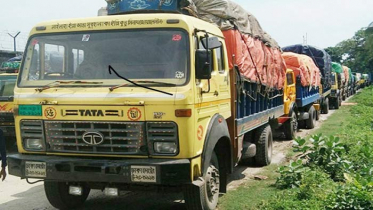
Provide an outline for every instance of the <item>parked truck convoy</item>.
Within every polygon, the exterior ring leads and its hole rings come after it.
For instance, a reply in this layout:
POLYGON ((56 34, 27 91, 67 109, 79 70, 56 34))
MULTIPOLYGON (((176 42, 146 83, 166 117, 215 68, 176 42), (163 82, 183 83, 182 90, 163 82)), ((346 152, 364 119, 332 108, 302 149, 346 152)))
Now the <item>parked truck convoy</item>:
POLYGON ((219 193, 226 193, 227 177, 240 160, 252 159, 259 167, 270 164, 272 156, 272 128, 283 128, 288 138, 293 138, 299 122, 305 121, 305 127, 312 128, 320 110, 327 114, 331 86, 330 73, 330 59, 324 51, 321 57, 302 57, 304 64, 297 66, 304 69, 304 65, 312 66, 313 70, 308 72, 287 69, 278 44, 262 30, 256 19, 238 5, 228 0, 202 1, 198 0, 158 1, 108 0, 107 16, 46 22, 36 25, 31 31, 15 89, 14 110, 17 141, 19 154, 9 155, 9 173, 24 179, 35 178, 43 180, 46 196, 53 206, 60 209, 68 209, 83 205, 91 189, 101 189, 108 195, 118 195, 122 189, 127 191, 171 189, 183 192, 187 209, 216 209, 219 193))

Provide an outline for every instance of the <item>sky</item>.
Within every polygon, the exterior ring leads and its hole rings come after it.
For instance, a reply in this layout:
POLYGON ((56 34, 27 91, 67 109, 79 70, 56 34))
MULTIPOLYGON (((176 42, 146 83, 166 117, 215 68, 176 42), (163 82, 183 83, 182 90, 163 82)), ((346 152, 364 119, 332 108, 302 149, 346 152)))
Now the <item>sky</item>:
MULTIPOLYGON (((352 37, 356 31, 369 25, 373 20, 373 0, 234 0, 238 3, 255 16, 256 16, 264 30, 268 32, 281 46, 286 46, 294 44, 299 44, 304 42, 304 37, 307 37, 307 44, 324 48, 334 46, 342 41, 352 37)), ((20 0, 16 1, 2 0, 0 8, 0 50, 13 50, 13 40, 8 33, 14 35, 19 31, 21 32, 17 38, 17 50, 23 51, 26 43, 29 32, 34 25, 42 21, 61 19, 97 16, 98 9, 106 5, 105 0, 81 0, 77 1, 67 0, 20 0)))

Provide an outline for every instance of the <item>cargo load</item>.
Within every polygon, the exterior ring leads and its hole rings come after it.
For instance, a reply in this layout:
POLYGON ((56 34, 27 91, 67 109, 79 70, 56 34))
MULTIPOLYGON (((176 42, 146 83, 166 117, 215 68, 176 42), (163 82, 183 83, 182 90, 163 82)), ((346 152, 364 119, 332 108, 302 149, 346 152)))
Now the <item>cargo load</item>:
POLYGON ((344 85, 347 86, 350 79, 349 71, 349 67, 345 66, 341 66, 343 67, 343 72, 345 79, 344 85))
POLYGON ((339 63, 333 62, 332 63, 332 72, 338 73, 342 74, 340 73, 343 73, 343 68, 339 63))
POLYGON ((320 72, 319 68, 315 65, 314 61, 309 56, 290 52, 286 52, 282 54, 282 55, 285 61, 287 68, 289 68, 293 70, 296 77, 298 77, 299 76, 301 81, 301 85, 305 87, 308 86, 319 86, 320 84, 320 72))
POLYGON ((285 52, 292 52, 300 54, 304 54, 310 56, 314 61, 317 66, 320 70, 322 75, 322 84, 324 89, 329 89, 331 86, 332 77, 331 76, 331 58, 329 54, 324 50, 319 48, 308 45, 302 45, 298 44, 300 45, 296 45, 288 46, 281 49, 285 52))
POLYGON ((352 72, 352 71, 349 67, 349 83, 353 83, 354 82, 354 78, 352 72))
POLYGON ((281 56, 281 51, 276 41, 262 29, 257 19, 252 14, 248 12, 239 5, 229 0, 215 0, 211 1, 197 0, 191 0, 192 8, 195 8, 198 18, 216 25, 222 30, 226 40, 229 58, 229 65, 232 70, 236 65, 242 76, 249 81, 259 83, 268 87, 279 89, 283 88, 285 76, 286 68, 283 58, 281 56))
POLYGON ((118 0, 106 0, 108 3, 108 14, 117 14, 134 12, 137 10, 147 10, 151 11, 155 10, 172 11, 176 11, 189 14, 217 26, 223 31, 228 51, 228 56, 230 69, 237 67, 244 79, 256 83, 275 89, 282 89, 284 84, 286 68, 281 54, 281 50, 276 41, 267 33, 263 30, 258 21, 252 14, 248 12, 239 5, 229 0, 218 0, 206 1, 202 0, 154 1, 128 0, 116 1, 118 0))

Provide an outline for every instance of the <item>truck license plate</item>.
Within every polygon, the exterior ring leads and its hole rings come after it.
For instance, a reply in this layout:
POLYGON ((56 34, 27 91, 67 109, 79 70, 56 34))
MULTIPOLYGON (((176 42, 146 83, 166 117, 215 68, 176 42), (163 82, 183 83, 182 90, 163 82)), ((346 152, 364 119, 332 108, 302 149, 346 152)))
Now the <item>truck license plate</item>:
POLYGON ((46 163, 44 162, 34 162, 26 161, 25 166, 25 173, 26 177, 42 177, 40 178, 46 177, 46 163))
POLYGON ((134 182, 139 182, 152 183, 156 183, 156 167, 154 166, 131 166, 131 181, 134 182))

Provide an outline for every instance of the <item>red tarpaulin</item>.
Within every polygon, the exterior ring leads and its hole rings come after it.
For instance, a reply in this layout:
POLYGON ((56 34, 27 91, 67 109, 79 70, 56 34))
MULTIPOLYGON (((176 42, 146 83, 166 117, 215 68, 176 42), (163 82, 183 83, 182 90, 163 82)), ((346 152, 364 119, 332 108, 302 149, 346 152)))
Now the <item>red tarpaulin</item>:
POLYGON ((349 72, 349 67, 345 66, 341 66, 343 67, 343 71, 345 78, 345 86, 347 86, 349 81, 349 75, 350 77, 349 72))
POLYGON ((285 61, 287 68, 291 69, 293 70, 296 77, 300 75, 301 81, 301 85, 304 86, 319 86, 321 81, 320 80, 320 71, 319 69, 314 62, 309 56, 305 55, 298 54, 290 52, 286 52, 282 54, 282 56, 285 61))
POLYGON ((252 36, 242 34, 237 30, 227 30, 222 32, 224 34, 227 47, 230 70, 236 65, 238 68, 242 76, 246 79, 273 88, 282 89, 284 85, 286 67, 280 51, 276 48, 272 48, 264 45, 262 41, 256 38, 250 37, 252 36))

